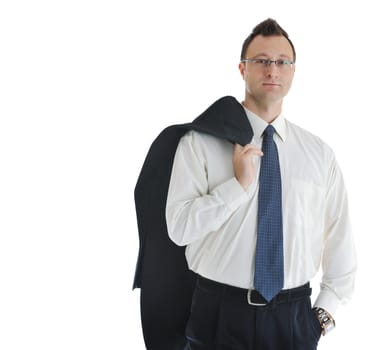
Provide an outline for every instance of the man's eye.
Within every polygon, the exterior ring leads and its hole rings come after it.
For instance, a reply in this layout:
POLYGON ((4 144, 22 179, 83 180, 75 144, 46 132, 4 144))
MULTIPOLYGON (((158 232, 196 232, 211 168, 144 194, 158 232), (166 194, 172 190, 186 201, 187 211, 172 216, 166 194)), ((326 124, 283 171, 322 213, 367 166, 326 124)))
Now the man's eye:
POLYGON ((277 60, 276 63, 276 65, 281 66, 285 66, 290 64, 290 61, 286 60, 277 60))
POLYGON ((267 60, 265 59, 256 59, 256 63, 263 65, 267 64, 267 60))

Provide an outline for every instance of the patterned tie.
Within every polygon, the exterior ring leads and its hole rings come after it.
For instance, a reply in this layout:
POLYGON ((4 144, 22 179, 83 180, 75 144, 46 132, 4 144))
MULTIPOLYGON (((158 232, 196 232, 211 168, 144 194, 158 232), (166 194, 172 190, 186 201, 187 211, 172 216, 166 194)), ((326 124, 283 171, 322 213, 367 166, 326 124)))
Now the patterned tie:
POLYGON ((263 138, 261 165, 260 169, 259 182, 258 217, 256 255, 255 267, 254 286, 262 295, 268 302, 283 288, 284 280, 283 253, 282 209, 281 178, 277 148, 273 138, 275 130, 270 124, 264 131, 263 138))

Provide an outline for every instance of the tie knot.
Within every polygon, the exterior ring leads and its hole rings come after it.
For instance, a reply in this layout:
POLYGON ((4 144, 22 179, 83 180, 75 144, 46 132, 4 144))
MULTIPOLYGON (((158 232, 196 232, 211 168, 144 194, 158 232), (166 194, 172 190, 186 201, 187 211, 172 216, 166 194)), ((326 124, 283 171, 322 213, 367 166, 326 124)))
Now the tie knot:
POLYGON ((273 126, 272 125, 268 125, 264 131, 264 133, 263 134, 270 137, 274 137, 273 136, 275 132, 275 130, 273 126))

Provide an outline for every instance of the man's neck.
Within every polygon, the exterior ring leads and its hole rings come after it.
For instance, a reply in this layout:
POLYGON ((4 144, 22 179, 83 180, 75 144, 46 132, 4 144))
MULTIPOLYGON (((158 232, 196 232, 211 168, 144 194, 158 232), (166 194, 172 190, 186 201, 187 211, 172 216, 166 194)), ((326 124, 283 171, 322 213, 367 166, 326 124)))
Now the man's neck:
POLYGON ((276 104, 268 105, 261 105, 247 99, 242 104, 249 110, 254 113, 269 124, 273 121, 281 114, 282 108, 282 102, 276 104))

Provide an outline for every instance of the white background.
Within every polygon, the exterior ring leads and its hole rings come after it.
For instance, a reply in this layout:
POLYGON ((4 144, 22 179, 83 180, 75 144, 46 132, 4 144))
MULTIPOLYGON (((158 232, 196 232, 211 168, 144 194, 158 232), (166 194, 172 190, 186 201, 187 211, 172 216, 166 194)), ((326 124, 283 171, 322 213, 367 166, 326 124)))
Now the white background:
MULTIPOLYGON (((359 261, 356 292, 350 304, 338 310, 336 331, 320 341, 320 349, 353 349, 360 342, 367 349, 372 347, 373 288, 372 275, 372 179, 372 110, 374 71, 372 12, 367 1, 280 1, 158 0, 129 1, 97 0, 34 1, 6 0, 0 3, 0 349, 70 349, 144 349, 139 316, 139 290, 131 291, 138 246, 133 189, 150 143, 166 125, 191 121, 215 100, 224 95, 232 95, 241 101, 244 93, 243 84, 237 68, 242 42, 256 24, 269 17, 275 18, 288 32, 297 50, 297 68, 293 87, 285 102, 284 111, 288 119, 318 135, 334 148, 344 174, 349 194, 352 220, 356 238, 359 261)), ((318 279, 312 285, 318 288, 318 279)))

